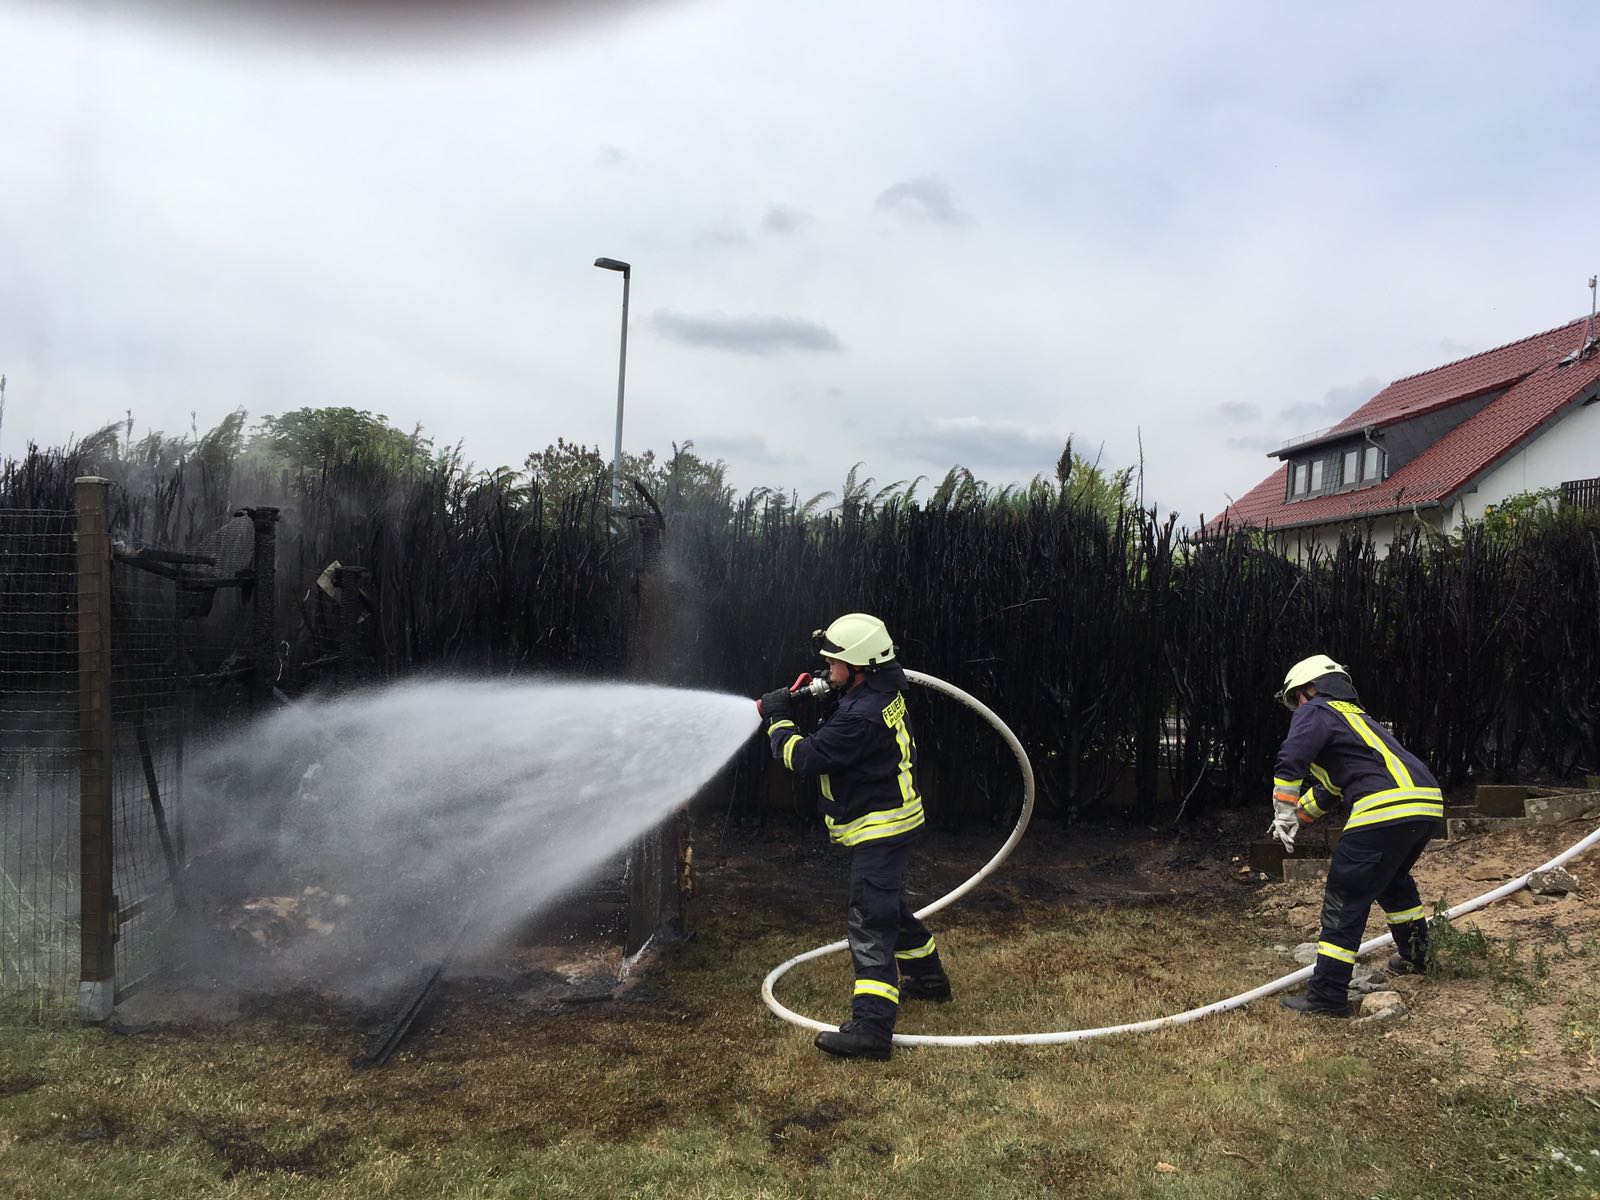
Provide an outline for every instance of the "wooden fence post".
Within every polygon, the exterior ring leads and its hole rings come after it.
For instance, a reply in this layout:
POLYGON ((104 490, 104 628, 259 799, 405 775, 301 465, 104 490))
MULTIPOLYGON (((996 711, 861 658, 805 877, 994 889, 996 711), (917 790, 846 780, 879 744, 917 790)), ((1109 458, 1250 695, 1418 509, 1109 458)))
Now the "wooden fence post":
POLYGON ((107 517, 108 480, 84 476, 76 480, 77 602, 79 694, 80 858, 80 980, 77 1003, 81 1017, 95 1022, 109 1018, 115 1000, 115 940, 118 929, 117 905, 113 892, 113 718, 111 696, 111 556, 107 517))

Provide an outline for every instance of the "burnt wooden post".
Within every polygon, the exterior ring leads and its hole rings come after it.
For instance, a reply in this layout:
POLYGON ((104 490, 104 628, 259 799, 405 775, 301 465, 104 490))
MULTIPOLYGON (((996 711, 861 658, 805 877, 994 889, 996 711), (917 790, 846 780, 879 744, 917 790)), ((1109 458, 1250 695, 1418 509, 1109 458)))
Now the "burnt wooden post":
POLYGON ((252 568, 254 583, 251 631, 251 668, 250 701, 253 708, 262 708, 271 700, 277 680, 277 655, 275 622, 274 618, 276 525, 279 518, 279 509, 275 507, 257 507, 243 510, 254 526, 252 568))
POLYGON ((79 1013, 87 1020, 102 1021, 110 1017, 115 997, 115 938, 118 928, 117 906, 113 892, 113 719, 111 689, 111 556, 107 519, 108 480, 92 477, 76 479, 77 605, 79 697, 80 855, 80 956, 79 1013))

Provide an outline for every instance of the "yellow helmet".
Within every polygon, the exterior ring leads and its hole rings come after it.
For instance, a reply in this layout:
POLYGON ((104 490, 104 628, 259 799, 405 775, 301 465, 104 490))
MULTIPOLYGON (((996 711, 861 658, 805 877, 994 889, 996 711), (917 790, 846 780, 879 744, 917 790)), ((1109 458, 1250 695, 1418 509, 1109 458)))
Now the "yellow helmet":
POLYGON ((849 613, 838 618, 824 630, 814 630, 813 638, 814 645, 824 658, 836 659, 849 665, 866 668, 874 668, 894 661, 895 649, 883 620, 865 613, 849 613))
POLYGON ((1292 699, 1292 692, 1329 674, 1341 675, 1347 682, 1351 679, 1346 669, 1324 653, 1303 659, 1292 666, 1284 678, 1283 688, 1273 697, 1280 703, 1292 710, 1296 707, 1292 699))

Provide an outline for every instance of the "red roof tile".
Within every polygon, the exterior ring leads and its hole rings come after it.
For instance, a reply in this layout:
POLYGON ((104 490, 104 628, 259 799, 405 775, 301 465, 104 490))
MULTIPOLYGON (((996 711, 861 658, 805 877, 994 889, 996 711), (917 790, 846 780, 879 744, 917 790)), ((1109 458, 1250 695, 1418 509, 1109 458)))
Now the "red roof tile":
POLYGON ((1331 434, 1385 425, 1504 387, 1509 389, 1381 483, 1370 487, 1288 503, 1285 499, 1288 466, 1287 462, 1206 526, 1209 532, 1221 524, 1282 527, 1324 523, 1437 502, 1452 497, 1571 402, 1600 384, 1600 353, 1565 368, 1557 364, 1582 344, 1587 318, 1394 382, 1332 429, 1331 434))

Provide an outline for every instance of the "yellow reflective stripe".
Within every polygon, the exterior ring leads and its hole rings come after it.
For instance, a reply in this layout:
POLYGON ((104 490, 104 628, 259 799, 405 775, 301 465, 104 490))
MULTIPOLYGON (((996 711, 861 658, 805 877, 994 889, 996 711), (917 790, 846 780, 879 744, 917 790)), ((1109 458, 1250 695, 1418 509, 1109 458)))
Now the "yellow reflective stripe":
POLYGON ((899 991, 897 987, 880 981, 863 979, 859 979, 855 981, 854 995, 870 995, 882 998, 895 1004, 899 1003, 899 991))
POLYGON ((1303 784, 1303 779, 1288 780, 1274 777, 1273 784, 1275 790, 1279 789, 1299 791, 1303 784))
POLYGON ((1370 812, 1374 809, 1404 801, 1418 801, 1436 804, 1442 809, 1443 799, 1441 790, 1437 788, 1421 788, 1409 786, 1376 792, 1361 798, 1352 807, 1352 816, 1359 816, 1370 812))
POLYGON ((1398 804, 1350 817, 1344 827, 1346 831, 1374 824, 1400 820, 1423 818, 1443 820, 1443 803, 1418 803, 1398 804))
POLYGON ((821 792, 825 799, 832 801, 835 799, 831 786, 831 778, 829 774, 822 774, 819 779, 821 792))
POLYGON ((1388 924, 1402 924, 1424 919, 1426 915, 1425 910, 1420 905, 1409 909, 1397 912, 1386 913, 1386 919, 1388 924))
POLYGON ((899 821, 908 817, 921 814, 922 806, 920 799, 915 799, 910 803, 894 809, 870 812, 847 823, 836 823, 830 818, 826 818, 829 828, 839 835, 847 835, 869 825, 899 821))
MULTIPOLYGON (((912 778, 912 739, 903 718, 905 705, 902 697, 897 696, 900 706, 900 719, 893 726, 900 755, 897 780, 902 797, 906 804, 916 801, 917 797, 912 778)), ((888 713, 887 709, 884 715, 887 719, 888 713)))
POLYGON ((1300 806, 1314 819, 1324 815, 1324 810, 1316 799, 1314 788, 1307 792, 1300 802, 1300 806))
POLYGON ((786 741, 782 753, 783 763, 786 769, 793 770, 793 755, 795 748, 803 739, 801 735, 795 734, 786 741))
POLYGON ((1325 941, 1319 941, 1317 948, 1317 953, 1351 965, 1357 961, 1355 952, 1325 941))
POLYGON ((1362 740, 1382 757, 1389 772, 1399 788, 1411 788, 1415 786, 1414 781, 1405 766, 1384 741, 1373 731, 1364 714, 1352 705, 1334 701, 1330 706, 1340 713, 1362 740))
POLYGON ((914 949, 896 952, 894 956, 898 959, 910 960, 927 957, 935 952, 936 946, 934 938, 930 937, 928 941, 922 946, 914 949))
POLYGON ((1342 796, 1342 789, 1334 785, 1326 770, 1317 764, 1312 762, 1309 769, 1317 780, 1328 793, 1336 797, 1342 796))
POLYGON ((893 837, 923 824, 922 803, 918 802, 917 811, 898 821, 887 821, 875 826, 863 826, 846 835, 846 826, 836 826, 829 821, 830 836, 841 846, 852 846, 860 842, 877 842, 878 838, 893 837))
POLYGON ((779 719, 771 722, 767 731, 769 735, 781 729, 788 728, 797 728, 795 722, 789 719, 779 719))

